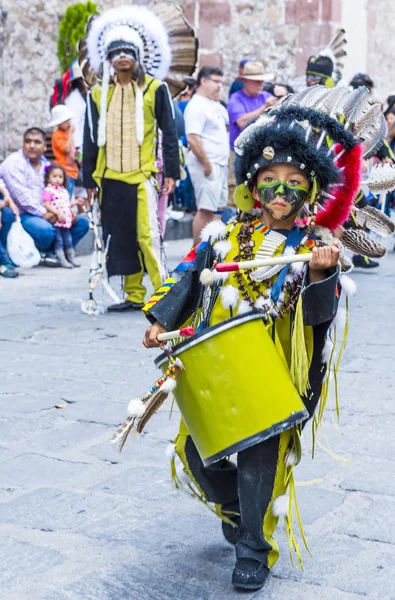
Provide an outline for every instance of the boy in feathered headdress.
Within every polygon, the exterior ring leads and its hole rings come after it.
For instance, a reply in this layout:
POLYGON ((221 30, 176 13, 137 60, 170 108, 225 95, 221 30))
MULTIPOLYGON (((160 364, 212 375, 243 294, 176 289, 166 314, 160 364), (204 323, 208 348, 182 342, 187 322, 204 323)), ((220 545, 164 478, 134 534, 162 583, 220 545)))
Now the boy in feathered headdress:
POLYGON ((102 71, 102 83, 93 88, 88 98, 84 142, 83 172, 85 186, 91 195, 99 187, 104 241, 111 235, 107 265, 108 275, 124 275, 125 302, 108 307, 109 311, 139 310, 144 306, 146 290, 142 282, 145 267, 156 290, 166 277, 162 245, 157 215, 157 195, 153 178, 157 170, 155 164, 158 126, 163 134, 164 176, 163 194, 171 194, 179 177, 179 161, 178 142, 172 104, 167 86, 162 80, 170 68, 171 54, 166 30, 157 16, 145 7, 135 6, 124 6, 105 12, 93 21, 87 39, 88 54, 91 66, 97 72, 102 71))
MULTIPOLYGON (((383 140, 382 117, 366 97, 366 91, 340 93, 318 85, 291 97, 249 126, 237 139, 235 169, 238 186, 234 197, 240 210, 235 220, 227 226, 214 221, 203 230, 201 243, 194 248, 143 309, 152 325, 147 330, 143 342, 146 347, 159 347, 158 335, 191 323, 202 335, 213 326, 254 313, 262 316, 278 353, 303 401, 306 411, 302 418, 313 417, 313 431, 320 424, 327 397, 328 384, 323 382, 334 355, 332 339, 341 288, 339 258, 342 265, 341 246, 332 233, 348 218, 360 181, 361 157, 369 155, 383 140), (312 252, 308 267, 306 262, 244 269, 240 263, 258 258, 302 255, 312 252), (333 114, 339 115, 344 123, 338 122, 333 114)), ((223 520, 223 534, 236 548, 236 561, 232 581, 235 588, 251 590, 261 588, 280 553, 273 536, 280 516, 284 515, 290 546, 301 559, 292 528, 292 516, 296 498, 292 471, 300 458, 300 428, 292 425, 263 438, 250 440, 238 453, 237 467, 226 458, 205 466, 183 420, 173 450, 172 471, 176 484, 217 507, 215 511, 223 520)), ((265 363, 261 373, 248 371, 248 354, 253 340, 245 339, 241 346, 223 349, 232 356, 236 353, 245 358, 245 377, 256 379, 256 394, 265 404, 265 363)), ((151 404, 144 398, 119 431, 123 444, 129 427, 148 421, 151 404)), ((186 368, 185 377, 191 376, 199 391, 199 373, 189 373, 186 368)), ((217 359, 213 354, 210 364, 215 378, 217 359)), ((278 402, 286 401, 279 395, 278 402)))

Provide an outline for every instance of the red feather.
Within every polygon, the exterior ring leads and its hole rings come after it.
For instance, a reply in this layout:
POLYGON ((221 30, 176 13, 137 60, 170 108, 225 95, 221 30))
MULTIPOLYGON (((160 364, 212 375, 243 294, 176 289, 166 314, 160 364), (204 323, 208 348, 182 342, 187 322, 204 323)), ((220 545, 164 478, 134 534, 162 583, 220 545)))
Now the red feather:
MULTIPOLYGON (((332 231, 336 229, 345 222, 349 218, 354 199, 359 189, 360 183, 360 175, 362 155, 362 147, 358 145, 347 151, 343 154, 337 162, 339 168, 344 167, 343 174, 342 186, 336 189, 334 193, 335 199, 326 201, 324 205, 324 210, 318 213, 316 220, 316 225, 330 229, 332 231)), ((341 145, 336 145, 334 152, 335 157, 343 149, 341 145)))

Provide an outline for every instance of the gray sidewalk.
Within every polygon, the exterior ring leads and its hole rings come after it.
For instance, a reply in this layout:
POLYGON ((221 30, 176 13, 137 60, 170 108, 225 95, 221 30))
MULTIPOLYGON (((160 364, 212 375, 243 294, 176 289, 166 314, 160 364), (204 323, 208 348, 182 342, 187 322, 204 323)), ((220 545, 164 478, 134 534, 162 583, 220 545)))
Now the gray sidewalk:
MULTIPOLYGON (((0 600, 225 600, 239 597, 230 584, 235 552, 221 537, 220 522, 202 505, 173 490, 165 450, 177 429, 178 414, 169 419, 168 404, 153 418, 141 440, 129 440, 122 455, 108 442, 116 426, 125 418, 128 400, 145 393, 155 379, 154 351, 145 351, 140 342, 147 323, 141 314, 86 316, 80 310, 80 301, 86 298, 89 257, 82 257, 83 268, 71 270, 35 268, 15 281, 0 279, 1 404, 0 433, 0 600), (63 410, 54 407, 59 403, 67 405, 63 410)), ((265 589, 248 597, 265 600, 349 600, 361 598, 395 600, 395 338, 394 293, 395 255, 392 251, 376 271, 353 273, 359 292, 351 301, 350 336, 340 374, 341 428, 335 426, 333 405, 327 410, 325 431, 334 452, 350 462, 334 460, 319 448, 315 460, 311 462, 309 434, 304 438, 304 460, 297 470, 298 488, 299 506, 313 558, 303 551, 305 572, 291 568, 282 526, 276 533, 283 552, 265 589)), ((188 241, 167 243, 171 265, 188 250, 188 241)), ((97 298, 109 303, 100 291, 97 298)))

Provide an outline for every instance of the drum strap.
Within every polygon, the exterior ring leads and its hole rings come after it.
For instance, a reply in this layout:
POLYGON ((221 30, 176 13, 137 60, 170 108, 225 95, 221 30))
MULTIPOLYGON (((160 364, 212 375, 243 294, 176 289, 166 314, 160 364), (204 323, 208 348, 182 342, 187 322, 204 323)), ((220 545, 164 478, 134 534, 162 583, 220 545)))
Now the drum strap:
MULTIPOLYGON (((289 263, 281 270, 272 288, 271 297, 274 304, 277 305, 278 300, 287 275, 290 267, 289 263)), ((298 227, 294 227, 289 234, 287 240, 286 244, 285 249, 291 247, 295 249, 301 242, 305 234, 298 227)))

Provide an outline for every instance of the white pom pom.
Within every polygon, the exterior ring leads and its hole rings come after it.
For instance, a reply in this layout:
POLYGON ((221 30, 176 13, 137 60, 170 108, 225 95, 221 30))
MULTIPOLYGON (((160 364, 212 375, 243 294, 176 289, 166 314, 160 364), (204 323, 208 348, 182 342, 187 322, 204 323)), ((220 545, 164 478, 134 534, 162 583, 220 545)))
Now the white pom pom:
POLYGON ((258 310, 263 310, 266 300, 264 297, 260 296, 256 301, 255 304, 255 308, 258 310))
POLYGON ((133 399, 129 402, 128 409, 128 415, 132 417, 139 418, 140 418, 144 415, 146 408, 145 404, 139 399, 133 399))
POLYGON ((238 315, 245 314, 251 311, 252 311, 252 307, 250 305, 246 300, 242 300, 240 303, 238 310, 238 315))
POLYGON ((176 385, 176 380, 172 377, 170 377, 161 385, 160 390, 161 391, 170 393, 171 392, 175 389, 176 385))
POLYGON ((289 500, 288 496, 284 495, 277 497, 273 503, 272 510, 274 516, 278 517, 285 516, 288 514, 289 506, 289 500))
POLYGON ((213 220, 204 227, 201 233, 200 237, 203 242, 207 242, 211 239, 211 243, 219 239, 223 239, 225 235, 226 231, 226 225, 222 221, 218 220, 213 220))
POLYGON ((329 246, 331 246, 333 242, 334 238, 334 237, 330 230, 326 228, 319 226, 315 226, 314 231, 314 232, 321 241, 325 244, 329 246))
POLYGON ((181 483, 185 485, 187 485, 191 482, 190 478, 186 472, 185 473, 184 467, 182 463, 180 463, 176 468, 176 474, 181 483))
POLYGON ((333 350, 333 344, 334 346, 332 339, 328 336, 325 341, 325 342, 322 353, 322 361, 323 363, 328 364, 333 350))
POLYGON ((169 444, 166 449, 166 457, 168 460, 172 460, 175 457, 176 453, 176 448, 174 444, 169 444))
POLYGON ((346 310, 343 308, 339 308, 337 313, 333 321, 333 325, 335 325, 338 330, 343 331, 345 327, 346 321, 346 310))
POLYGON ((203 269, 200 275, 200 281, 203 286, 211 286, 214 282, 214 274, 210 269, 206 268, 204 269, 203 269))
POLYGON ((230 272, 221 272, 213 271, 213 277, 214 283, 220 282, 224 283, 225 282, 229 279, 230 275, 230 272))
POLYGON ((341 282, 342 289, 348 298, 349 297, 354 296, 357 290, 357 287, 355 283, 349 276, 345 275, 343 275, 340 279, 340 284, 341 282))
POLYGON ((223 259, 224 259, 231 250, 232 248, 232 244, 228 241, 220 241, 215 244, 214 249, 215 254, 223 259))
POLYGON ((301 262, 295 262, 297 263, 292 263, 291 267, 292 273, 294 273, 296 275, 300 275, 303 269, 305 268, 306 264, 307 263, 301 262))
POLYGON ((284 462, 286 467, 289 468, 294 467, 292 466, 296 465, 297 457, 295 453, 295 452, 292 451, 286 456, 284 462))
POLYGON ((291 246, 287 246, 284 251, 283 254, 285 256, 291 256, 295 254, 295 249, 291 246))
POLYGON ((231 285, 227 285, 221 289, 220 295, 221 297, 222 303, 225 309, 230 309, 234 310, 236 307, 240 299, 240 294, 238 289, 231 285))

